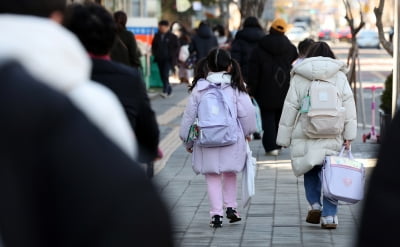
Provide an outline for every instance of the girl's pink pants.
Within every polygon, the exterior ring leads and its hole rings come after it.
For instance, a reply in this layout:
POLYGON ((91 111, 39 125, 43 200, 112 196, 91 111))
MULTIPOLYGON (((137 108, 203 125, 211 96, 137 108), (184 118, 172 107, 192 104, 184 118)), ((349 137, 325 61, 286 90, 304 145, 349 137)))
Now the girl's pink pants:
POLYGON ((237 186, 236 184, 237 180, 236 173, 230 172, 226 172, 219 174, 206 174, 205 176, 207 184, 209 201, 211 207, 210 212, 210 216, 219 215, 223 217, 224 213, 223 209, 228 207, 237 208, 237 186))

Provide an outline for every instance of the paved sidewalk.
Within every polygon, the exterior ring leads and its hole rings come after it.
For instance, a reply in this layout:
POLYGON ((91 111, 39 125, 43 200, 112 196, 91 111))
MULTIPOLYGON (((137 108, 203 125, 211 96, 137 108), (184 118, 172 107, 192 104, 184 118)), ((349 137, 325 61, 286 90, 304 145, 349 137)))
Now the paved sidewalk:
MULTIPOLYGON (((179 127, 180 118, 186 101, 187 91, 184 85, 175 85, 174 90, 174 97, 163 99, 153 96, 152 103, 159 120, 162 139, 162 148, 167 150, 165 158, 156 164, 156 174, 154 180, 168 204, 174 223, 174 238, 178 246, 241 246, 245 247, 260 246, 275 246, 279 247, 294 246, 313 246, 318 247, 325 246, 346 247, 352 245, 360 220, 359 214, 362 204, 350 205, 341 205, 338 210, 339 224, 337 230, 322 230, 319 225, 309 224, 305 222, 308 206, 304 196, 303 177, 296 178, 291 170, 289 154, 289 150, 285 150, 277 157, 265 156, 261 141, 255 140, 250 143, 253 154, 257 159, 256 194, 247 208, 238 207, 243 221, 231 224, 225 219, 223 228, 213 229, 209 227, 209 207, 204 176, 194 174, 191 167, 191 155, 186 152, 180 142, 176 131, 179 127)), ((362 160, 367 166, 367 177, 374 166, 379 144, 362 143, 361 135, 369 130, 359 129, 359 136, 352 146, 354 156, 362 160)), ((238 202, 241 203, 241 175, 238 175, 238 202)))

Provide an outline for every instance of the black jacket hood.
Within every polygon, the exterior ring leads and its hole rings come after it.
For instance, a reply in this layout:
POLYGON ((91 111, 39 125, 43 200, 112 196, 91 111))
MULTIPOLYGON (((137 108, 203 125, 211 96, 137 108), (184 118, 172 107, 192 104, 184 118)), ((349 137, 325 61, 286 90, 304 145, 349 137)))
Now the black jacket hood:
POLYGON ((293 45, 285 35, 279 34, 270 34, 265 36, 260 40, 259 44, 260 48, 270 54, 275 55, 281 55, 286 53, 290 50, 293 45))
POLYGON ((259 41, 265 34, 263 30, 257 27, 246 27, 239 31, 238 31, 235 37, 235 39, 240 39, 248 42, 251 43, 259 41))

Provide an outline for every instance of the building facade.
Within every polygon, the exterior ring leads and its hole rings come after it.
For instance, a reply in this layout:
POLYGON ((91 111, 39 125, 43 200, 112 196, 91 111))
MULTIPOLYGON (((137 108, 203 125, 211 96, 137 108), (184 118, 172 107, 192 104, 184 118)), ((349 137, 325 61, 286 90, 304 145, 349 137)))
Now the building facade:
MULTIPOLYGON (((92 0, 102 5, 112 12, 122 10, 126 12, 128 16, 133 17, 160 17, 161 11, 160 4, 158 0, 92 0)), ((81 3, 86 0, 66 0, 70 3, 76 2, 81 3)))

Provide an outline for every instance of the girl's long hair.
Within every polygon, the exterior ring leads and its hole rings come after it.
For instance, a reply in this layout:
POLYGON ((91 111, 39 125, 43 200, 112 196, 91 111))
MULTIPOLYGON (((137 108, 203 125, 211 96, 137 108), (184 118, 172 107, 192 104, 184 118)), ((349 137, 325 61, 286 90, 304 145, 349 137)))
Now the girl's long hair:
POLYGON ((198 80, 202 79, 203 78, 205 79, 207 76, 209 71, 206 57, 204 57, 199 60, 194 67, 194 75, 193 79, 192 84, 193 85, 189 86, 189 91, 192 91, 193 89, 196 85, 198 80))
POLYGON ((206 58, 200 60, 196 65, 194 73, 194 79, 192 85, 189 90, 192 90, 195 86, 198 80, 202 78, 206 78, 209 72, 219 72, 226 71, 226 73, 231 75, 231 84, 232 88, 236 88, 240 91, 247 92, 245 84, 242 75, 239 63, 236 60, 232 59, 229 52, 223 49, 217 48, 211 50, 206 58))
POLYGON ((309 48, 305 56, 307 58, 312 57, 316 57, 320 56, 325 57, 329 57, 335 59, 336 59, 336 57, 335 55, 328 44, 325 42, 317 41, 319 42, 314 42, 309 48))

